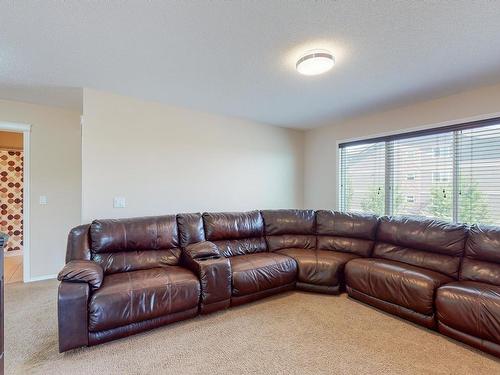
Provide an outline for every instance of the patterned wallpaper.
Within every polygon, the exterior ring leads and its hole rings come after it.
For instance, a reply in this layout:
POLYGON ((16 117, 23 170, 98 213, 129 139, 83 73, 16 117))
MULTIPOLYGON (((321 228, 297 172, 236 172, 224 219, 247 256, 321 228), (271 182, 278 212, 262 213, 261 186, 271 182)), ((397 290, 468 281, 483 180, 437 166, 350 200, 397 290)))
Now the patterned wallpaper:
POLYGON ((9 234, 9 239, 4 251, 22 250, 23 246, 23 151, 12 151, 0 150, 0 231, 9 234))

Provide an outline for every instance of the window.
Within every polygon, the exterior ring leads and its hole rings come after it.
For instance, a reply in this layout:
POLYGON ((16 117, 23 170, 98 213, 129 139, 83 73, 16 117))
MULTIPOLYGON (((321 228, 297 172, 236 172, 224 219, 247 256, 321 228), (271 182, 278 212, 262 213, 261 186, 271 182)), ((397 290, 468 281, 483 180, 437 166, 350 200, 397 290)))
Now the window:
POLYGON ((340 144, 340 210, 366 212, 395 215, 400 214, 419 215, 466 223, 483 223, 500 224, 500 118, 452 126, 366 140, 340 144))
POLYGON ((378 142, 359 145, 341 149, 341 158, 344 172, 341 179, 341 194, 343 207, 348 207, 350 211, 367 212, 379 214, 383 214, 385 205, 384 201, 385 197, 385 142, 378 142))
POLYGON ((500 120, 497 125, 486 127, 461 130, 458 135, 457 156, 457 221, 469 223, 480 222, 494 224, 500 224, 500 120))
POLYGON ((433 148, 433 153, 434 157, 438 158, 441 157, 450 157, 452 153, 451 152, 451 147, 445 146, 437 146, 433 148))
POLYGON ((433 183, 447 182, 449 181, 449 177, 447 172, 435 171, 432 174, 432 179, 433 183))

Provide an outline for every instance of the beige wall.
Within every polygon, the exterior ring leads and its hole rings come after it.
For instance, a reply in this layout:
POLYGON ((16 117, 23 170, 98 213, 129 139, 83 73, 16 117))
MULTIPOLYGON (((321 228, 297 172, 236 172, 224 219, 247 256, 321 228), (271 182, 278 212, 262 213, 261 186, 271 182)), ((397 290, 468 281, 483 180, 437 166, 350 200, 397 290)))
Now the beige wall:
POLYGON ((412 129, 448 125, 458 121, 500 116, 500 84, 481 88, 434 100, 423 102, 389 111, 376 113, 351 119, 308 131, 305 135, 305 154, 304 203, 306 207, 332 209, 337 207, 338 198, 337 191, 338 182, 337 177, 338 170, 337 151, 337 142, 358 138, 363 138, 401 131, 407 131, 412 129))
POLYGON ((119 217, 200 211, 232 211, 284 207, 303 207, 303 132, 188 110, 85 89, 83 108, 83 187, 83 221, 87 222, 95 218, 119 217), (113 208, 113 196, 124 196, 127 200, 127 208, 113 208))
POLYGON ((23 137, 22 133, 18 133, 5 131, 0 131, 0 149, 18 150, 22 150, 23 148, 23 137))
POLYGON ((449 124, 462 119, 482 118, 500 114, 500 85, 478 89, 435 100, 348 120, 305 132, 290 130, 242 120, 197 112, 85 89, 83 106, 84 120, 83 146, 80 142, 79 111, 0 100, 0 121, 32 124, 31 142, 31 278, 56 274, 64 263, 67 232, 71 227, 98 217, 121 217, 195 211, 244 210, 285 207, 335 208, 337 200, 337 142, 424 127, 449 124), (113 196, 124 196, 127 200, 127 207, 119 210, 112 207, 113 196), (38 204, 39 195, 48 195, 49 204, 45 206, 38 204))
POLYGON ((0 100, 0 122, 31 124, 31 197, 31 239, 30 262, 31 268, 30 275, 33 279, 55 274, 63 267, 66 245, 66 240, 69 229, 80 223, 81 209, 81 158, 80 135, 80 111, 70 111, 52 107, 0 100), (48 199, 48 205, 39 205, 39 195, 46 195, 48 199))

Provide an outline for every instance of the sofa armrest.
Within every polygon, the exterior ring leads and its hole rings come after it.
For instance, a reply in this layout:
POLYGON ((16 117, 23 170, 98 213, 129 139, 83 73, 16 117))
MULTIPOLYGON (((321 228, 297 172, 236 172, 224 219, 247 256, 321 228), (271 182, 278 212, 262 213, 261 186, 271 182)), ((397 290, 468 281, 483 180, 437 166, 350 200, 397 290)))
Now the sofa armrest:
POLYGON ((90 294, 90 288, 88 283, 73 283, 64 281, 60 283, 58 291, 58 324, 59 352, 63 352, 72 349, 88 345, 88 302, 90 294))
POLYGON ((216 245, 208 241, 204 241, 195 244, 189 245, 183 250, 183 258, 185 266, 199 277, 201 288, 201 294, 200 313, 208 313, 227 308, 230 304, 231 292, 231 268, 229 259, 221 255, 216 245))
POLYGON ((99 289, 103 281, 104 273, 102 266, 95 262, 88 260, 74 260, 67 263, 58 275, 58 280, 60 281, 80 283, 88 283, 91 289, 94 290, 99 289))
POLYGON ((203 241, 197 243, 188 245, 184 251, 187 257, 194 259, 213 258, 221 256, 220 252, 218 248, 214 243, 207 241, 203 241))

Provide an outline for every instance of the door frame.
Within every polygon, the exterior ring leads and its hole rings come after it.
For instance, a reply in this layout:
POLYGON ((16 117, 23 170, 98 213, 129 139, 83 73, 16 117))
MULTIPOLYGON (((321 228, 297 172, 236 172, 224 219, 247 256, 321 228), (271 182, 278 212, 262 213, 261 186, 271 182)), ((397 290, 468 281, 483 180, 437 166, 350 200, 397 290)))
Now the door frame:
POLYGON ((31 281, 30 254, 31 247, 30 234, 30 187, 31 183, 30 178, 30 145, 31 125, 23 123, 3 122, 0 121, 0 130, 3 131, 14 132, 23 134, 23 213, 23 282, 27 282, 31 281))

